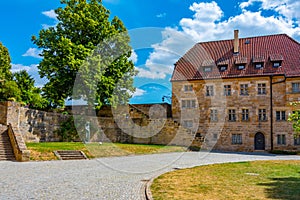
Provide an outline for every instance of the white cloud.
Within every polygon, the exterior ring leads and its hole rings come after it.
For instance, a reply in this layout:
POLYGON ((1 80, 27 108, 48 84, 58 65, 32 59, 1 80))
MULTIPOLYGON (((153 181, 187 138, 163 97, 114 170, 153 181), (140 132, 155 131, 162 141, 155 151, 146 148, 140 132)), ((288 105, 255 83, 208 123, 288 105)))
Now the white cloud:
POLYGON ((42 12, 42 14, 52 19, 57 20, 57 15, 54 10, 48 10, 50 11, 46 11, 42 12))
POLYGON ((165 79, 167 75, 171 75, 173 71, 173 66, 176 62, 191 46, 195 44, 195 41, 188 37, 183 33, 173 28, 167 27, 162 33, 163 42, 152 45, 152 47, 154 50, 150 55, 146 62, 144 69, 139 67, 137 69, 139 72, 137 76, 140 77, 154 79, 165 79))
POLYGON ((56 26, 57 22, 58 22, 57 15, 54 10, 48 10, 50 11, 46 11, 42 12, 42 14, 49 18, 54 20, 54 24, 52 25, 46 24, 42 24, 43 29, 48 29, 48 28, 56 26))
POLYGON ((12 67, 11 70, 13 73, 18 72, 24 70, 28 71, 27 72, 36 67, 38 65, 33 64, 29 66, 27 66, 20 64, 11 64, 12 67))
POLYGON ((137 63, 138 59, 138 56, 134 50, 132 50, 131 55, 129 58, 129 61, 130 59, 133 63, 137 63))
POLYGON ((146 92, 147 91, 137 88, 136 87, 136 91, 133 93, 132 97, 136 97, 143 96, 146 92))
POLYGON ((39 55, 43 52, 41 50, 34 48, 29 48, 26 52, 26 53, 21 56, 25 56, 37 58, 43 58, 39 55))
POLYGON ((38 67, 37 69, 38 64, 33 64, 28 66, 20 64, 13 64, 13 63, 11 64, 12 66, 11 70, 13 73, 18 72, 24 70, 26 70, 31 77, 33 77, 35 81, 35 86, 40 87, 42 87, 47 81, 47 79, 45 78, 41 79, 38 72, 38 67))
POLYGON ((146 63, 146 68, 137 68, 140 72, 138 76, 156 79, 163 79, 172 73, 173 64, 190 48, 197 42, 201 42, 226 39, 233 39, 233 29, 240 29, 240 37, 247 37, 271 34, 286 33, 300 42, 300 26, 299 28, 300 2, 297 0, 250 0, 239 5, 243 12, 238 15, 232 16, 226 20, 222 20, 224 13, 215 1, 208 3, 193 3, 189 9, 195 13, 191 18, 184 18, 180 20, 179 27, 172 28, 168 27, 163 31, 163 42, 153 45, 154 50, 149 57, 146 63), (251 10, 249 6, 256 2, 261 2, 263 6, 258 10, 251 10), (264 16, 262 10, 270 10, 278 14, 272 16, 264 16))
POLYGON ((262 4, 261 9, 266 10, 273 10, 277 12, 281 15, 289 19, 296 19, 299 23, 300 14, 299 10, 300 8, 300 4, 299 0, 249 0, 246 2, 244 2, 240 4, 240 8, 245 9, 250 6, 256 3, 260 3, 262 4))

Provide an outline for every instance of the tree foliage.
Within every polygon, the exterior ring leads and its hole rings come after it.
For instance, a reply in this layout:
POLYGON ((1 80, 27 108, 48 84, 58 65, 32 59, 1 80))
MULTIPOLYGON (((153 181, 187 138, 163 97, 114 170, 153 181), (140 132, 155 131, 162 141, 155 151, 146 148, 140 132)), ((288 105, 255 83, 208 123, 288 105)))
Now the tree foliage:
MULTIPOLYGON (((125 78, 128 81, 122 86, 125 91, 125 95, 127 99, 134 90, 132 83, 132 77, 135 73, 133 63, 128 59, 131 53, 131 49, 128 44, 129 38, 127 31, 122 22, 116 16, 110 21, 110 12, 102 4, 102 0, 61 0, 61 3, 66 5, 62 8, 54 10, 57 15, 58 23, 56 26, 41 30, 38 37, 33 36, 32 40, 37 46, 43 50, 42 53, 43 58, 38 67, 41 78, 46 77, 49 81, 43 88, 44 93, 54 107, 63 106, 66 99, 72 97, 73 88, 77 73, 81 66, 85 66, 88 75, 93 75, 84 81, 88 88, 97 87, 96 91, 86 92, 73 97, 86 99, 90 104, 96 104, 99 106, 109 103, 115 99, 112 96, 116 83, 125 78), (107 39, 112 38, 119 34, 125 35, 122 40, 124 53, 120 55, 111 63, 105 63, 106 56, 102 57, 106 49, 96 48, 102 45, 107 39), (90 95, 94 97, 92 102, 90 95), (89 85, 90 81, 94 83, 89 85), (88 56, 90 59, 86 60, 88 56)), ((109 46, 110 50, 114 49, 114 46, 109 46)))
POLYGON ((10 80, 12 75, 10 70, 11 68, 11 60, 8 49, 0 42, 0 80, 2 81, 6 80, 10 80))
POLYGON ((35 87, 35 82, 33 78, 24 70, 21 71, 13 73, 13 79, 15 82, 20 91, 20 101, 26 105, 29 105, 30 108, 39 109, 43 109, 47 107, 48 105, 48 101, 42 96, 42 92, 40 88, 35 87))
POLYGON ((12 80, 11 65, 11 60, 8 49, 0 42, 0 101, 5 101, 9 100, 16 101, 20 101, 21 99, 21 92, 16 83, 12 80))
MULTIPOLYGON (((296 136, 300 134, 300 109, 297 109, 295 110, 289 115, 288 120, 290 122, 292 122, 292 124, 294 131, 296 134, 296 136)), ((300 102, 294 102, 290 104, 292 106, 296 108, 299 107, 300 103, 300 102)))
POLYGON ((29 104, 31 101, 32 94, 34 87, 34 82, 35 82, 33 78, 26 72, 28 71, 23 70, 22 71, 16 72, 13 74, 13 78, 15 81, 17 85, 21 91, 21 97, 22 101, 26 104, 29 104))

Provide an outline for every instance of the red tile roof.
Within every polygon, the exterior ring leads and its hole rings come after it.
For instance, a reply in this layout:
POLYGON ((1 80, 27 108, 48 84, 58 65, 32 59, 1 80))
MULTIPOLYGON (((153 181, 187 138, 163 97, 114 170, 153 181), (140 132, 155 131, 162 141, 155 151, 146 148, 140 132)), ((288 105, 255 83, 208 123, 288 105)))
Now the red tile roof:
POLYGON ((198 43, 192 48, 182 57, 178 61, 175 66, 171 81, 191 80, 195 80, 221 78, 230 78, 256 76, 277 75, 286 75, 286 77, 291 77, 300 76, 300 44, 290 37, 285 34, 277 34, 279 35, 257 36, 259 37, 243 38, 239 39, 239 54, 233 54, 234 40, 226 40, 198 43), (212 71, 206 73, 203 68, 208 66, 207 65, 212 62, 212 71), (264 67, 260 69, 256 69, 254 63, 261 63, 264 62, 264 67), (228 69, 224 71, 219 71, 219 66, 228 64, 228 69), (276 61, 281 62, 281 67, 274 68, 272 62, 276 61), (239 70, 236 65, 240 65, 241 64, 245 64, 245 68, 243 70, 239 70))

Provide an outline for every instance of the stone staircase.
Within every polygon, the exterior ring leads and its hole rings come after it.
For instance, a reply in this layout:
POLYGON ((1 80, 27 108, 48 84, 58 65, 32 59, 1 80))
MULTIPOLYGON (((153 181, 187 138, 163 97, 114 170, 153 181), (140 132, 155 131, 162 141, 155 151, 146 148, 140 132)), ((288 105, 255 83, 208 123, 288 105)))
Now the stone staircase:
POLYGON ((81 151, 67 150, 61 150, 59 151, 55 151, 54 154, 61 160, 80 160, 87 159, 86 155, 81 151))
POLYGON ((0 161, 4 161, 6 160, 10 161, 14 161, 15 159, 14 153, 11 144, 7 131, 7 126, 2 126, 4 125, 0 126, 0 161))

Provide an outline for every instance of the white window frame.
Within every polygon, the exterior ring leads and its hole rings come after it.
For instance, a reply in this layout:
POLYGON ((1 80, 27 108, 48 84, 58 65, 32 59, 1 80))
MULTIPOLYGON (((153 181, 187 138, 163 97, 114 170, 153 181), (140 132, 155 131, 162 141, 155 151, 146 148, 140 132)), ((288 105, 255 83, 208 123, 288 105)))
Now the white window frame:
POLYGON ((292 93, 300 93, 300 82, 293 82, 292 85, 292 93))
POLYGON ((210 112, 210 121, 215 122, 219 121, 218 120, 218 110, 216 109, 211 109, 210 112))
POLYGON ((196 102, 196 100, 194 99, 182 99, 181 102, 181 108, 184 109, 188 109, 195 108, 197 107, 196 102))
POLYGON ((193 85, 191 84, 187 84, 183 86, 183 88, 184 92, 192 92, 193 90, 193 85))
POLYGON ((215 89, 214 85, 206 85, 205 88, 205 95, 206 97, 210 97, 214 96, 215 92, 214 91, 214 87, 215 89))
POLYGON ((286 134, 277 134, 277 145, 286 145, 286 134))
POLYGON ((184 120, 183 122, 183 126, 186 128, 193 128, 193 120, 184 120))
POLYGON ((257 86, 257 94, 260 95, 266 95, 267 93, 267 84, 265 83, 258 83, 257 86))
POLYGON ((243 144, 242 134, 233 134, 231 135, 232 139, 232 145, 239 145, 243 144))
POLYGON ((240 92, 239 90, 240 96, 249 96, 249 84, 247 83, 241 83, 240 86, 240 92))
POLYGON ((276 121, 286 121, 287 119, 286 115, 286 111, 280 110, 278 112, 278 109, 275 113, 276 121), (277 118, 279 117, 279 119, 277 118), (279 116, 278 115, 279 113, 279 116))
POLYGON ((236 109, 228 109, 228 120, 229 122, 233 122, 237 121, 237 116, 236 109))
POLYGON ((258 121, 267 121, 268 120, 267 115, 267 109, 261 108, 259 109, 258 110, 258 121))
POLYGON ((249 109, 247 108, 243 108, 242 111, 242 119, 240 120, 245 121, 249 121, 250 119, 249 114, 250 116, 249 111, 249 109), (243 112, 246 111, 248 112, 243 112))
POLYGON ((226 84, 228 85, 224 85, 223 88, 224 89, 223 92, 224 94, 222 95, 227 96, 232 96, 232 88, 230 84, 226 84))

